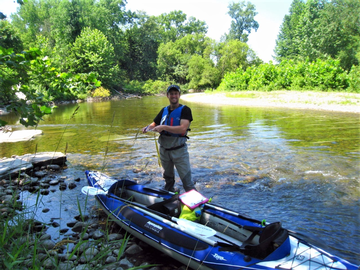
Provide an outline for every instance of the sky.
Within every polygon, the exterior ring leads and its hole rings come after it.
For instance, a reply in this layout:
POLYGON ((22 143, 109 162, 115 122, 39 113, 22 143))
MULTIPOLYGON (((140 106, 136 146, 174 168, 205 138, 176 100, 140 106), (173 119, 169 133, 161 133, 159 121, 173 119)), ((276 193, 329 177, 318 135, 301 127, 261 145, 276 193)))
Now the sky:
MULTIPOLYGON (((231 17, 227 14, 228 6, 234 0, 127 0, 126 9, 133 11, 144 11, 146 14, 155 16, 177 10, 183 11, 188 17, 192 16, 201 21, 205 21, 208 27, 208 31, 207 36, 219 42, 224 33, 228 33, 231 23, 231 17)), ((273 59, 275 45, 278 34, 285 15, 289 13, 290 6, 293 0, 246 0, 246 2, 250 2, 255 5, 256 13, 255 20, 260 24, 256 33, 253 29, 249 37, 248 45, 264 62, 268 62, 273 59)), ((15 0, 0 0, 0 11, 9 17, 10 14, 16 12, 17 5, 15 0)), ((240 2, 240 0, 236 0, 235 2, 240 2)))

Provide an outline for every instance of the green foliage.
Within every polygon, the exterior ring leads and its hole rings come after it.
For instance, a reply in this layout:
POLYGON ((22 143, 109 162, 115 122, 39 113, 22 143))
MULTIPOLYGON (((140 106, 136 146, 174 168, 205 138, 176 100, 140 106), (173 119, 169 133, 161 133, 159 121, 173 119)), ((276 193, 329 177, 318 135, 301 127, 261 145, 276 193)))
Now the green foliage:
POLYGON ((171 41, 173 42, 184 37, 188 35, 195 35, 193 34, 205 35, 207 31, 207 26, 205 22, 197 20, 193 16, 187 19, 187 15, 181 11, 171 11, 170 13, 166 13, 162 14, 156 18, 156 23, 162 28, 161 35, 161 42, 166 43, 171 41))
POLYGON ((334 90, 341 91, 345 89, 356 92, 353 88, 348 88, 350 79, 356 85, 356 68, 353 75, 348 74, 340 67, 340 61, 329 58, 325 61, 319 59, 314 62, 296 62, 292 60, 282 62, 278 65, 274 65, 272 62, 259 65, 258 67, 250 67, 245 70, 239 69, 235 72, 226 74, 218 89, 223 91, 246 90, 263 90, 267 91, 278 90, 316 90, 325 91, 334 90))
POLYGON ((281 61, 285 59, 298 59, 314 61, 318 59, 326 60, 329 57, 336 59, 340 59, 341 67, 349 71, 353 65, 359 65, 359 59, 355 56, 360 50, 360 2, 357 0, 337 0, 333 1, 301 0, 293 0, 290 9, 290 14, 285 16, 276 44, 275 52, 277 61, 281 61))
POLYGON ((160 94, 165 93, 166 90, 170 83, 158 80, 152 81, 154 80, 147 80, 143 86, 142 87, 143 91, 147 94, 160 94))
POLYGON ((94 73, 104 86, 110 87, 119 82, 120 71, 115 61, 114 48, 103 33, 96 29, 84 28, 81 35, 76 38, 69 56, 67 60, 70 72, 75 73, 94 73))
POLYGON ((92 92, 91 96, 94 97, 109 97, 110 95, 110 91, 102 86, 97 88, 92 92))
MULTIPOLYGON (((44 57, 39 49, 31 49, 20 54, 14 54, 12 49, 5 49, 0 46, 0 73, 1 77, 0 84, 0 107, 4 107, 9 111, 15 112, 20 115, 20 123, 26 126, 35 126, 42 118, 46 114, 52 113, 48 102, 57 100, 80 99, 86 98, 94 86, 100 86, 100 82, 98 81, 93 73, 87 74, 80 74, 62 73, 56 68, 52 64, 48 57, 44 57)), ((2 122, 0 124, 3 125, 6 123, 2 122)))
POLYGON ((348 76, 349 88, 348 87, 349 92, 353 92, 360 93, 360 66, 353 66, 348 76))
POLYGON ((189 68, 187 77, 190 81, 189 84, 189 88, 200 89, 205 89, 213 87, 214 85, 218 85, 220 81, 220 74, 219 70, 215 67, 213 62, 208 58, 204 58, 199 55, 193 55, 190 59, 188 63, 189 68))
POLYGON ((160 30, 153 17, 149 17, 146 21, 144 17, 139 24, 139 26, 135 25, 126 31, 125 35, 126 45, 126 51, 125 56, 121 64, 122 68, 126 70, 129 80, 140 80, 144 81, 148 79, 157 79, 157 51, 160 44, 160 40, 159 36, 160 30))
POLYGON ((252 58, 252 53, 253 53, 247 44, 242 42, 238 40, 228 40, 230 41, 218 44, 216 51, 217 57, 217 66, 222 78, 226 73, 236 71, 240 66, 244 69, 255 63, 260 61, 252 58))
POLYGON ((161 44, 158 51, 158 61, 157 59, 159 73, 161 78, 166 81, 174 81, 183 84, 188 83, 188 62, 193 55, 203 55, 204 52, 210 41, 210 40, 202 35, 189 35, 173 42, 169 42, 165 44, 161 44))
POLYGON ((6 49, 12 48, 16 53, 20 52, 24 49, 23 48, 22 42, 19 36, 16 32, 16 30, 8 21, 4 20, 0 20, 0 46, 6 49))
POLYGON ((257 14, 255 10, 255 5, 249 2, 248 1, 245 7, 245 1, 236 3, 234 2, 228 5, 229 10, 228 13, 232 19, 231 24, 230 31, 226 38, 228 40, 234 39, 239 40, 243 42, 248 42, 248 36, 253 28, 256 32, 259 27, 259 23, 254 19, 257 14))

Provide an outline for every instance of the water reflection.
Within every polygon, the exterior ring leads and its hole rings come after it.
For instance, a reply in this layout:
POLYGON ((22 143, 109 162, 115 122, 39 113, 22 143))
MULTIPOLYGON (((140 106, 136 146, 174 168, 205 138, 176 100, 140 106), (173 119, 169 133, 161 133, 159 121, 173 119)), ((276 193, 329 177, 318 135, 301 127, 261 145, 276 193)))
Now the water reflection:
MULTIPOLYGON (((194 118, 190 131, 189 149, 194 179, 197 183, 197 188, 208 197, 213 197, 214 202, 256 218, 271 221, 281 220, 285 227, 308 234, 320 239, 329 246, 328 250, 353 262, 360 264, 360 233, 359 148, 360 144, 359 119, 358 115, 343 113, 283 109, 204 105, 189 102, 194 118)), ((163 183, 161 169, 158 165, 154 134, 140 134, 139 129, 151 122, 162 106, 168 105, 166 97, 148 97, 139 99, 80 104, 77 113, 73 116, 78 105, 59 106, 53 115, 48 116, 38 127, 45 134, 32 141, 25 142, 0 144, 0 152, 2 156, 20 155, 37 151, 59 151, 68 153, 69 164, 74 167, 100 170, 117 177, 127 177, 160 188, 163 183)), ((10 118, 14 129, 21 129, 14 118, 10 118)))

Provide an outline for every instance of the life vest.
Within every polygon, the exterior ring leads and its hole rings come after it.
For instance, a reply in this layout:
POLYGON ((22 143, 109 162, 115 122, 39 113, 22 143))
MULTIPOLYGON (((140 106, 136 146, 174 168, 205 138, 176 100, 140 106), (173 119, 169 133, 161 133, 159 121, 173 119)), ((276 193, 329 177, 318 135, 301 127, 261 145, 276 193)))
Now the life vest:
MULTIPOLYGON (((181 114, 182 110, 184 107, 184 105, 182 105, 180 106, 174 110, 169 114, 169 106, 165 107, 163 111, 162 118, 160 122, 160 125, 179 126, 180 124, 181 118, 181 114)), ((160 133, 168 136, 179 137, 186 137, 187 132, 186 132, 183 134, 176 134, 165 131, 163 131, 160 133)))

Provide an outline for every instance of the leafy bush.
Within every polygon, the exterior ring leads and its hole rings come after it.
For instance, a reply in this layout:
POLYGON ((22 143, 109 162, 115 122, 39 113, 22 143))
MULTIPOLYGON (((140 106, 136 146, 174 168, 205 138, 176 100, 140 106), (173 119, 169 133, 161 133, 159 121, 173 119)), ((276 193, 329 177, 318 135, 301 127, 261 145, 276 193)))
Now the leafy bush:
POLYGON ((158 80, 152 81, 153 80, 147 80, 143 86, 143 89, 144 93, 151 94, 158 94, 165 93, 165 92, 167 88, 170 84, 167 82, 162 81, 158 80))
POLYGON ((350 71, 348 75, 348 81, 349 85, 348 89, 351 93, 352 92, 360 93, 360 66, 353 66, 350 71))
POLYGON ((101 86, 101 87, 96 88, 92 93, 92 97, 109 97, 110 95, 110 91, 107 89, 101 86))
POLYGON ((296 62, 292 60, 286 60, 277 65, 273 64, 272 62, 250 67, 244 71, 239 69, 234 73, 230 73, 226 74, 218 89, 222 91, 247 90, 264 90, 268 91, 277 90, 318 90, 322 91, 335 90, 343 90, 348 88, 351 82, 354 86, 351 91, 355 91, 358 74, 355 67, 354 72, 349 75, 342 69, 338 60, 331 59, 323 60, 318 59, 316 62, 302 61, 296 62))

